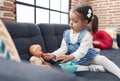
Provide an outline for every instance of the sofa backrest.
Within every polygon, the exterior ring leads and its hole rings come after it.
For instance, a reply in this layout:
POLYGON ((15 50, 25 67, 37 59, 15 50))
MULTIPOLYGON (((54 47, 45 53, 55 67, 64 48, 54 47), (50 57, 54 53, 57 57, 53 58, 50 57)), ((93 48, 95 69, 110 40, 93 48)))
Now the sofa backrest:
POLYGON ((28 59, 32 56, 31 55, 29 52, 29 46, 33 44, 39 44, 41 45, 44 52, 46 52, 46 50, 43 38, 40 30, 38 26, 34 24, 30 23, 23 23, 9 22, 4 22, 4 23, 6 26, 10 34, 13 39, 14 42, 19 54, 21 59, 24 60, 30 60, 28 59))
POLYGON ((46 52, 50 52, 48 53, 52 52, 58 48, 59 48, 63 37, 63 32, 67 29, 69 29, 69 26, 65 24, 47 24, 43 23, 45 24, 38 24, 39 27, 42 33, 43 38, 45 43, 46 51, 46 52))
POLYGON ((30 59, 31 55, 29 52, 29 46, 33 44, 40 44, 42 48, 42 51, 45 52, 53 52, 55 50, 60 47, 61 41, 63 37, 63 34, 64 30, 69 28, 68 25, 62 24, 39 24, 27 23, 11 22, 4 22, 4 23, 14 42, 20 56, 21 60, 24 60, 28 61, 30 59))
MULTIPOLYGON (((4 22, 5 26, 7 27, 8 31, 13 39, 14 42, 20 56, 21 60, 26 60, 28 61, 30 59, 31 55, 29 52, 29 46, 33 44, 40 44, 42 47, 43 52, 52 52, 60 47, 61 41, 63 37, 63 34, 64 30, 69 29, 69 26, 64 24, 38 24, 28 23, 24 23, 8 22, 4 22)), ((118 45, 120 48, 120 33, 118 36, 118 45)))

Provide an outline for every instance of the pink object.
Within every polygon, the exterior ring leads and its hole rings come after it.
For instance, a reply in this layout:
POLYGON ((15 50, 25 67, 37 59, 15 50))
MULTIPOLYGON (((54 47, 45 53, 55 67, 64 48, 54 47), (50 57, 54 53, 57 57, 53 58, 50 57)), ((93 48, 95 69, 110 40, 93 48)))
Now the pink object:
POLYGON ((94 45, 95 48, 98 48, 102 50, 108 49, 112 48, 113 40, 111 36, 106 32, 102 30, 98 30, 93 36, 93 41, 98 41, 99 43, 99 45, 94 45))

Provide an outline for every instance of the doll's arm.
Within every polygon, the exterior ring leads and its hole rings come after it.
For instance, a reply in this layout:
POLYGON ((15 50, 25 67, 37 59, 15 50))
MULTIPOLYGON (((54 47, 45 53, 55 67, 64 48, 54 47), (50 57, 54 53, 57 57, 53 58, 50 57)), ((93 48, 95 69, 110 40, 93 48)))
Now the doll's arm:
POLYGON ((40 57, 38 58, 42 61, 43 64, 45 61, 42 57, 40 57))
POLYGON ((41 57, 40 58, 41 60, 43 65, 50 65, 51 67, 51 64, 47 62, 41 57))

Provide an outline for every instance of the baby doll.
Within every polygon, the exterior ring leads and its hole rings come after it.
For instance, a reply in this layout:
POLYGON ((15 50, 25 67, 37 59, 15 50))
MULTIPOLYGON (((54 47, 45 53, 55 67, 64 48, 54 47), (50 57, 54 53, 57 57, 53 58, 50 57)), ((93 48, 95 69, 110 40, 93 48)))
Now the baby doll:
POLYGON ((29 52, 33 55, 30 59, 30 63, 33 64, 40 66, 42 65, 47 66, 51 66, 51 64, 47 62, 45 62, 44 58, 43 60, 44 52, 43 54, 42 49, 40 45, 38 44, 34 44, 29 47, 29 52))

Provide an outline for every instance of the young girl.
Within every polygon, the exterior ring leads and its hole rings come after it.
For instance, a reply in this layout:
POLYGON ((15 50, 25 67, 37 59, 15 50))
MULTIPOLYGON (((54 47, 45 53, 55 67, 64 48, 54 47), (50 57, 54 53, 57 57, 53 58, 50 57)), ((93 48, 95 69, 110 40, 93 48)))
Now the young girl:
POLYGON ((93 23, 92 24, 91 32, 96 33, 98 29, 98 20, 97 16, 93 15, 93 11, 91 7, 92 6, 86 5, 80 5, 70 10, 70 27, 71 29, 64 32, 64 36, 61 45, 61 47, 57 50, 50 54, 46 54, 45 58, 48 59, 60 60, 62 62, 60 63, 65 63, 69 61, 72 61, 77 64, 77 68, 76 71, 89 71, 87 70, 94 71, 104 71, 106 70, 114 74, 119 78, 120 78, 120 71, 119 67, 107 58, 104 56, 98 54, 100 53, 96 51, 93 47, 93 41, 91 33, 88 31, 88 27, 89 22, 93 23), (83 64, 90 64, 87 66, 83 66, 83 64), (91 22, 91 20, 92 20, 94 21, 91 22))

